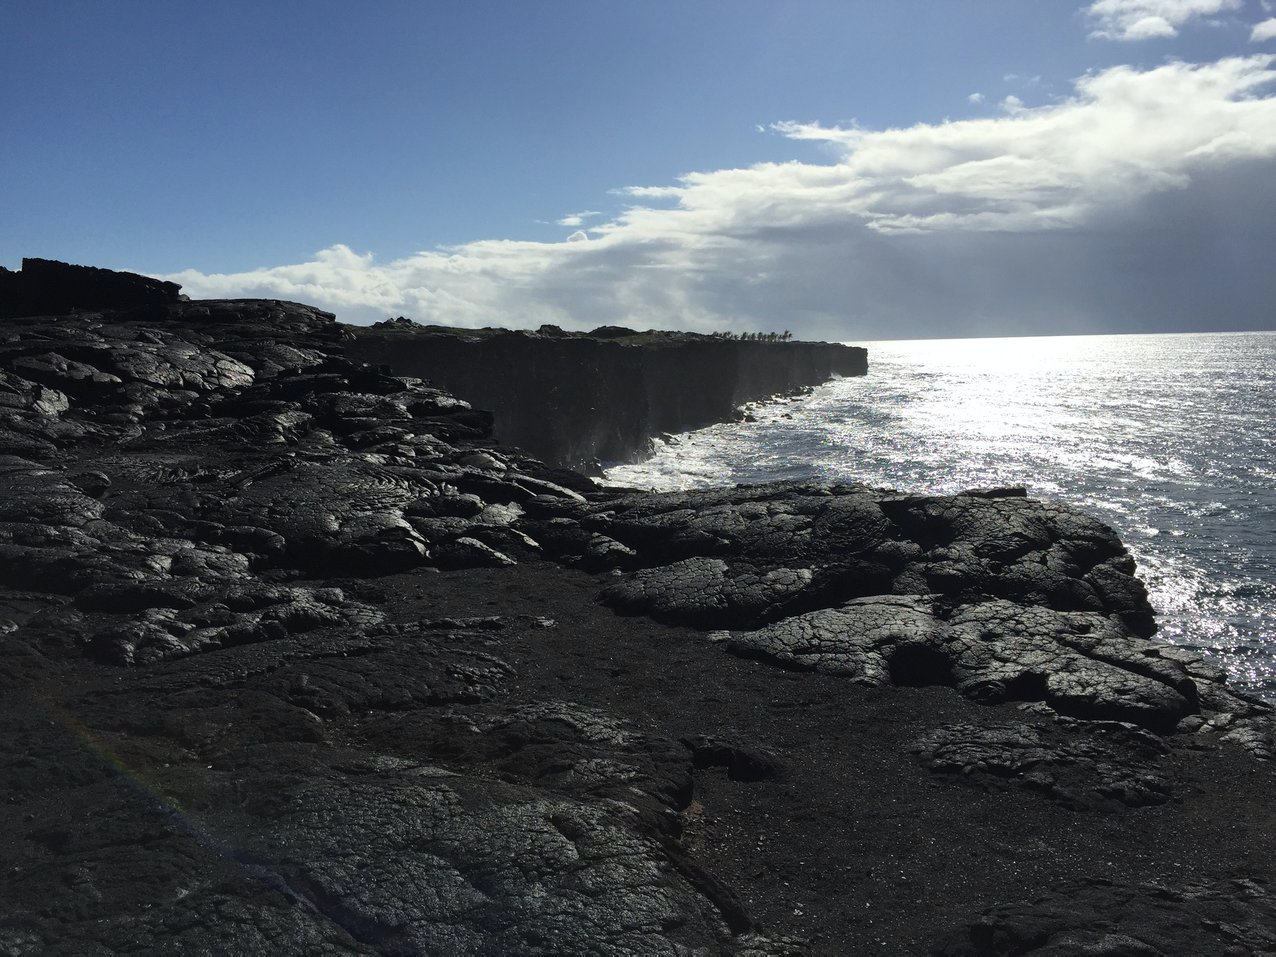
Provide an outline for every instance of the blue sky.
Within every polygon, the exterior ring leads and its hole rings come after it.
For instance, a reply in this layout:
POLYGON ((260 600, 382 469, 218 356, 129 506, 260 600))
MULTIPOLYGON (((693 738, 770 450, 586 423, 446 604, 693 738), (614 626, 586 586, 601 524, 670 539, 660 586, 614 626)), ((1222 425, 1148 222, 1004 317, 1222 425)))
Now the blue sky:
POLYGON ((175 277, 194 295, 261 295, 315 302, 357 322, 398 314, 465 324, 782 328, 840 337, 1276 326, 1276 186, 1275 13, 1260 0, 1173 0, 872 2, 516 0, 369 3, 8 0, 0 5, 0 75, 6 92, 0 146, 0 263, 13 267, 28 254, 175 277))

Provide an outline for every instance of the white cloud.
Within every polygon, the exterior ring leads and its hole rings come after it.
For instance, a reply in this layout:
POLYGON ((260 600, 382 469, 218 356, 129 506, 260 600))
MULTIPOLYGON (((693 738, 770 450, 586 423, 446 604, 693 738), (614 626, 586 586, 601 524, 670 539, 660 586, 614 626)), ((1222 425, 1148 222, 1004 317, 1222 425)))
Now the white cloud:
POLYGON ((978 92, 973 92, 967 98, 968 102, 978 105, 983 103, 985 99, 984 93, 978 92))
POLYGON ((567 215, 557 221, 557 225, 568 227, 581 227, 587 219, 594 218, 602 214, 598 211, 594 210, 587 210, 567 215))
POLYGON ((1276 18, 1270 18, 1255 25, 1252 30, 1250 38, 1250 42, 1261 42, 1273 39, 1276 39, 1276 18))
POLYGON ((1092 25, 1091 38, 1130 41, 1176 36, 1180 27, 1193 20, 1239 9, 1244 0, 1095 0, 1084 11, 1092 25))
POLYGON ((1015 114, 1023 111, 1025 107, 1021 99, 1014 95, 1007 95, 1000 103, 1001 108, 1008 113, 1015 114))
POLYGON ((369 321, 397 314, 460 325, 591 327, 602 323, 699 329, 787 327, 811 335, 878 338, 917 334, 1079 331, 1088 323, 1170 323, 1180 313, 1216 314, 1233 328, 1257 309, 1269 324, 1276 281, 1262 259, 1276 242, 1276 71, 1272 54, 1195 65, 1177 62, 1144 71, 1122 66, 1083 76, 1065 101, 981 118, 879 131, 785 122, 772 127, 786 138, 823 143, 833 158, 824 163, 791 161, 688 174, 673 184, 626 189, 633 206, 591 229, 590 242, 483 241, 381 263, 338 245, 303 263, 210 277, 194 271, 168 276, 195 297, 259 296, 307 301, 335 311, 346 321, 369 321))

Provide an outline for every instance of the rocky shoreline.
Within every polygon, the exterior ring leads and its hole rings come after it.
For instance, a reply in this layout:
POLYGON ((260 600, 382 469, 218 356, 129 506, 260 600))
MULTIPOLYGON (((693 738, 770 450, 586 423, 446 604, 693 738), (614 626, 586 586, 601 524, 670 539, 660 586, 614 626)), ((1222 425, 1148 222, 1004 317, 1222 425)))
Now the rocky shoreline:
POLYGON ((349 327, 352 337, 345 350, 349 357, 392 366, 398 374, 417 376, 494 414, 494 436, 545 461, 598 475, 600 462, 633 462, 650 455, 654 438, 732 419, 745 404, 806 389, 838 376, 866 375, 867 350, 839 343, 778 340, 742 340, 679 332, 638 331, 622 327, 600 327, 588 333, 571 333, 550 325, 531 331, 420 326, 401 318, 366 327, 349 327))
POLYGON ((679 495, 610 490, 492 441, 490 416, 422 381, 353 360, 335 318, 305 305, 270 301, 181 301, 165 289, 160 301, 0 320, 0 770, 8 811, 0 820, 0 954, 117 953, 975 953, 1234 954, 1276 951, 1273 708, 1229 690, 1222 675, 1194 654, 1162 644, 1131 558, 1110 529, 1080 512, 1003 489, 932 498, 854 485, 775 484, 679 495))

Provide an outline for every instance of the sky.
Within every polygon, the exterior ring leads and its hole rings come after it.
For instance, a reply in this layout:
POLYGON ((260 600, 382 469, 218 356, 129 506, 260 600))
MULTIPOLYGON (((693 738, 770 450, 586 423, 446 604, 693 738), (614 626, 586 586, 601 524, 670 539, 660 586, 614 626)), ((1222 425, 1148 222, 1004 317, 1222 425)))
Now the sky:
POLYGON ((312 303, 359 324, 394 316, 459 325, 771 330, 831 339, 1276 329, 1276 3, 1271 0, 522 0, 381 0, 357 4, 324 0, 0 0, 0 266, 34 256, 135 271, 180 282, 191 297, 269 297, 312 303))

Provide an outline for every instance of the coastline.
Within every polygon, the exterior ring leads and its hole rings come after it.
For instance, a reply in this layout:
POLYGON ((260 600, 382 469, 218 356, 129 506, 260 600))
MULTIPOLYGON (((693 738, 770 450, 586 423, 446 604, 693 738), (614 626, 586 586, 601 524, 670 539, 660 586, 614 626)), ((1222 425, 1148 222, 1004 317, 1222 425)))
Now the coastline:
POLYGON ((13 954, 102 949, 321 950, 350 953, 668 951, 712 953, 1007 952, 1139 944, 1171 953, 1273 947, 1272 708, 1231 692, 1201 659, 1147 641, 1155 624, 1125 548, 1109 528, 1080 512, 1005 489, 950 496, 907 495, 847 484, 785 483, 664 496, 608 490, 491 441, 491 417, 424 383, 351 360, 334 317, 301 305, 268 301, 214 301, 3 320, 5 392, 0 677, 8 813, 0 828, 10 867, 0 878, 0 941, 13 954))
POLYGON ((726 339, 714 336, 601 327, 588 333, 570 333, 552 326, 533 332, 498 329, 468 330, 393 320, 370 327, 348 327, 347 354, 358 360, 391 366, 401 374, 419 376, 493 414, 496 439, 552 464, 598 474, 600 461, 635 461, 649 455, 653 438, 731 419, 747 403, 820 384, 835 375, 864 375, 867 370, 867 350, 839 343, 726 339))
POLYGON ((1267 412, 1276 364, 1276 336, 1240 333, 1199 336, 1097 337, 1074 340, 1043 357, 1033 342, 1003 342, 998 350, 962 340, 874 347, 874 375, 827 384, 792 409, 792 420, 765 413, 754 426, 729 423, 690 433, 642 464, 623 466, 609 476, 631 486, 660 489, 721 486, 776 477, 849 481, 942 494, 974 486, 1025 486, 1033 496, 1077 505, 1114 528, 1135 556, 1161 624, 1158 638, 1204 651, 1247 692, 1276 701, 1276 648, 1270 644, 1276 608, 1276 546, 1267 518, 1276 511, 1268 452, 1274 432, 1267 412))

